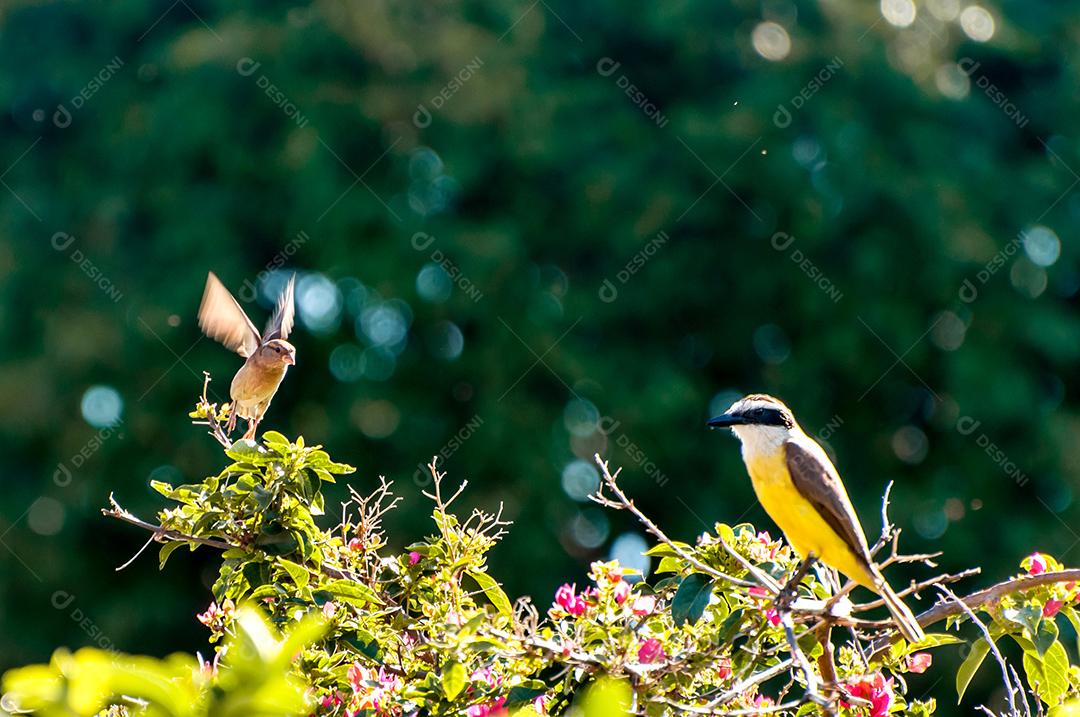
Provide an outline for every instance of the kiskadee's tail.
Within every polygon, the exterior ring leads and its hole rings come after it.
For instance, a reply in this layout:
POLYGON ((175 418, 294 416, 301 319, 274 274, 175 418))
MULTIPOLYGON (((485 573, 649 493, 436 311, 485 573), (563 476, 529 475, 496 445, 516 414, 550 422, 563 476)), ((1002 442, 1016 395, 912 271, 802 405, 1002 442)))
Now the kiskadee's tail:
POLYGON ((918 642, 925 638, 925 634, 911 611, 884 580, 880 578, 875 588, 884 601, 901 635, 910 643, 918 642))

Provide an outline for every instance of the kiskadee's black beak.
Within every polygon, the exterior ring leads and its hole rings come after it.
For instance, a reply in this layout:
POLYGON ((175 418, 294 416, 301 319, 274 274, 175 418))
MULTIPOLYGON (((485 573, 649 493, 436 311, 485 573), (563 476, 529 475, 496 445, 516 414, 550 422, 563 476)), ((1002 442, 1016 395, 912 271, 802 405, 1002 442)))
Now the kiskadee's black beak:
POLYGON ((747 424, 747 421, 739 414, 726 413, 713 418, 708 421, 707 425, 712 428, 728 428, 734 426, 747 424))

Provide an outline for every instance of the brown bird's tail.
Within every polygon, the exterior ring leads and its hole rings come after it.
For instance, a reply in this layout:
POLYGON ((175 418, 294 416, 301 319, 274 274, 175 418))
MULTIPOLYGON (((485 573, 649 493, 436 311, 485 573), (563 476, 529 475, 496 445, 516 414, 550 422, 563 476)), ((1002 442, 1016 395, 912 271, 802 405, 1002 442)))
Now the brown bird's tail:
POLYGON ((901 599, 882 578, 878 576, 878 581, 875 588, 884 601, 901 635, 910 643, 918 642, 925 638, 925 634, 911 611, 901 599))

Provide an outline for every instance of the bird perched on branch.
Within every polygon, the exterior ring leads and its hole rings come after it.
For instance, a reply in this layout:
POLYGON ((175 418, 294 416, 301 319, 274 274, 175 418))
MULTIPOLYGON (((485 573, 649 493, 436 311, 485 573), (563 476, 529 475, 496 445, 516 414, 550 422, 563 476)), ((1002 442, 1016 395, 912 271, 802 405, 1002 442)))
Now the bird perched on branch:
POLYGON ((237 416, 247 420, 248 426, 243 438, 253 440, 257 427, 279 387, 288 367, 295 364, 295 347, 286 340, 294 325, 294 294, 295 274, 291 278, 278 300, 274 311, 261 335, 234 297, 224 286, 214 273, 209 272, 198 315, 198 323, 206 335, 216 340, 246 359, 234 377, 230 387, 232 406, 227 427, 228 434, 234 430, 237 416))
POLYGON ((743 458, 759 502, 782 531, 793 549, 805 559, 815 558, 881 596, 902 636, 911 643, 924 639, 924 634, 914 615, 890 587, 872 557, 862 528, 837 471, 820 445, 803 432, 786 405, 777 399, 763 394, 753 394, 736 401, 724 414, 709 420, 708 425, 715 428, 731 428, 741 442, 743 458))

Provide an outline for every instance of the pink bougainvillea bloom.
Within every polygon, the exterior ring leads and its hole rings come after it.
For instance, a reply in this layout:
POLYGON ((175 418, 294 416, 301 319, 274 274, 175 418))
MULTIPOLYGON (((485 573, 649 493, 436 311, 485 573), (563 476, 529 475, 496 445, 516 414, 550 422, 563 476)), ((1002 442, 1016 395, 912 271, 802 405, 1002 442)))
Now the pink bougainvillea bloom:
POLYGON ((583 595, 576 594, 576 585, 564 584, 555 592, 555 603, 564 610, 571 615, 578 616, 584 613, 587 607, 583 595))
POLYGON ((198 621, 209 627, 220 614, 220 612, 217 606, 216 602, 211 602, 206 611, 203 612, 196 615, 198 621))
POLYGON ((329 602, 324 603, 322 610, 324 617, 329 620, 333 618, 337 611, 338 607, 336 603, 332 601, 327 601, 329 602))
POLYGON ((653 613, 656 606, 656 600, 655 596, 638 596, 634 601, 632 605, 632 611, 635 616, 645 616, 653 613))
POLYGON ((360 551, 364 548, 363 543, 359 538, 351 538, 347 544, 349 549, 355 551, 360 551))
POLYGON ((615 585, 614 594, 614 598, 617 604, 622 605, 630 595, 631 589, 630 584, 620 579, 615 585))
POLYGON ((761 709, 772 707, 774 703, 771 697, 759 694, 753 698, 753 706, 761 709))
POLYGON ((532 707, 537 713, 546 715, 550 699, 548 695, 540 695, 535 698, 532 703, 532 707))
POLYGON ((777 611, 773 608, 769 608, 765 610, 765 614, 768 621, 774 626, 779 626, 781 623, 781 618, 777 611))
POLYGON ((1046 602, 1043 609, 1043 616, 1048 618, 1056 615, 1064 605, 1064 601, 1051 599, 1046 602))
POLYGON ((651 663, 661 661, 667 658, 659 639, 653 638, 649 638, 642 643, 638 651, 638 658, 641 663, 651 663))
POLYGON ((409 554, 409 564, 414 565, 419 562, 422 556, 419 552, 415 551, 411 551, 409 554))
POLYGON ((494 700, 484 703, 471 706, 466 710, 467 717, 495 717, 508 714, 504 707, 506 700, 506 696, 502 696, 494 700))
POLYGON ((924 673, 932 664, 932 654, 925 652, 919 652, 907 656, 906 660, 907 668, 910 672, 918 674, 924 673))
POLYGON ((502 682, 502 677, 494 673, 490 666, 486 666, 473 672, 470 679, 475 682, 484 682, 489 688, 494 689, 500 686, 502 682))
POLYGON ((850 695, 870 702, 871 706, 869 717, 886 717, 889 713, 894 699, 893 682, 891 678, 887 679, 879 672, 848 684, 847 690, 850 695))
POLYGON ((748 594, 754 597, 763 598, 768 597, 769 594, 765 587, 758 586, 753 586, 748 589, 748 594))
POLYGON ((717 665, 717 674, 720 679, 727 679, 733 674, 730 659, 724 658, 719 661, 717 665))
POLYGON ((1045 559, 1041 553, 1033 553, 1029 558, 1028 572, 1033 575, 1037 575, 1046 572, 1047 568, 1047 564, 1045 559))

